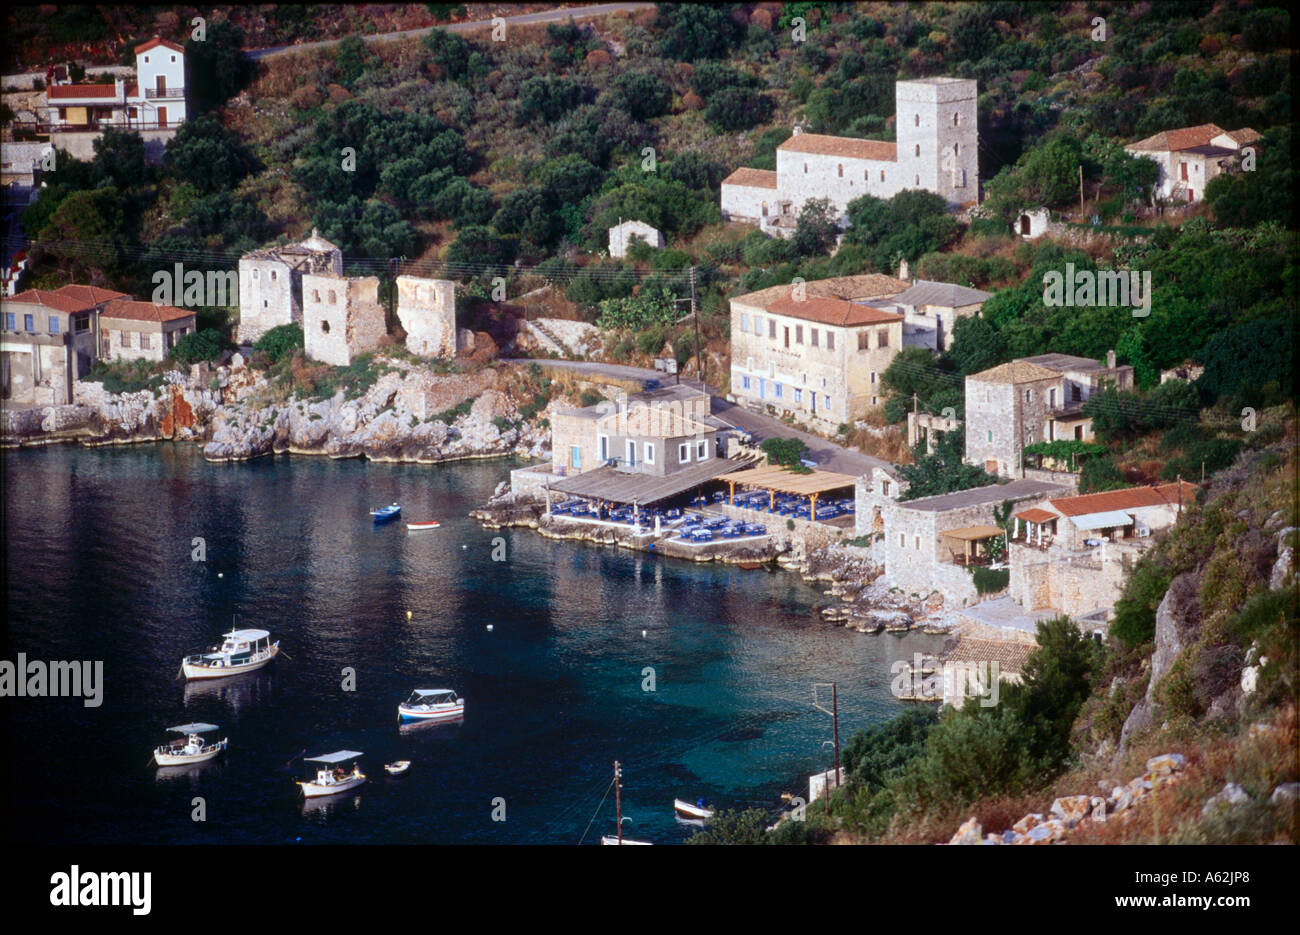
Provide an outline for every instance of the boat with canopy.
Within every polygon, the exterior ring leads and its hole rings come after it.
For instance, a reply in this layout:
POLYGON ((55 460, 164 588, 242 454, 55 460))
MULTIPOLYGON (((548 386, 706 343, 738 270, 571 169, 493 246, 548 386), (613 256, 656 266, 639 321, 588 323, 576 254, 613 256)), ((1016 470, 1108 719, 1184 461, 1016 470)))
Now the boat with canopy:
POLYGON ((308 798, 338 794, 354 789, 364 783, 367 778, 355 760, 365 754, 358 751, 343 750, 304 759, 304 762, 322 764, 316 773, 314 780, 298 781, 304 796, 308 798), (353 764, 349 771, 345 766, 349 763, 353 764))
POLYGON ((182 734, 182 738, 161 745, 154 750, 154 760, 158 766, 175 766, 201 763, 213 759, 228 747, 228 738, 209 743, 204 739, 203 734, 219 730, 217 725, 195 722, 167 728, 168 732, 182 734))
POLYGON ((415 689, 407 700, 398 706, 398 715, 400 721, 419 721, 450 720, 463 717, 464 711, 464 699, 458 697, 455 691, 448 689, 415 689))
POLYGON ((212 647, 209 652, 185 657, 182 662, 182 672, 186 679, 199 679, 222 678, 259 669, 270 663, 279 654, 279 641, 271 641, 269 632, 261 629, 235 629, 224 635, 224 641, 219 647, 212 647))

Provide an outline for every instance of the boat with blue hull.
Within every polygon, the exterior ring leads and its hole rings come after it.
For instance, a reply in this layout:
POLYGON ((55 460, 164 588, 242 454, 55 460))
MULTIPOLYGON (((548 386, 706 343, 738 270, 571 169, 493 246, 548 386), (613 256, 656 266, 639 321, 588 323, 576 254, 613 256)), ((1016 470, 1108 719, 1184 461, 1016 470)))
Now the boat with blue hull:
POLYGON ((401 507, 397 503, 393 503, 387 506, 369 511, 376 525, 388 522, 398 517, 400 514, 401 507))

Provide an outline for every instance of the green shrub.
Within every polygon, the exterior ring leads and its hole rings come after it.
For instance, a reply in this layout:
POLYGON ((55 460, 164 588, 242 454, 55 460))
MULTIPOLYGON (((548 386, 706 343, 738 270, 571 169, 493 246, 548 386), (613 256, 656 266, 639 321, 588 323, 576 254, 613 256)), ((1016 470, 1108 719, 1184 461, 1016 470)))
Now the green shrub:
POLYGON ((978 594, 983 595, 996 593, 1007 588, 1009 584, 1010 569, 992 569, 980 566, 974 566, 972 571, 974 583, 978 594))
POLYGON ((185 335, 178 339, 168 356, 172 359, 185 364, 214 361, 219 359, 226 343, 219 332, 211 329, 206 329, 185 335))
POLYGON ((301 325, 293 323, 273 327, 262 335, 253 345, 254 349, 263 353, 269 362, 273 364, 304 347, 304 335, 301 325))
POLYGON ((1126 582, 1121 596, 1115 606, 1115 615, 1110 627, 1110 634, 1130 646, 1142 645, 1154 637, 1156 610, 1168 589, 1171 578, 1169 571, 1152 560, 1140 560, 1126 582))

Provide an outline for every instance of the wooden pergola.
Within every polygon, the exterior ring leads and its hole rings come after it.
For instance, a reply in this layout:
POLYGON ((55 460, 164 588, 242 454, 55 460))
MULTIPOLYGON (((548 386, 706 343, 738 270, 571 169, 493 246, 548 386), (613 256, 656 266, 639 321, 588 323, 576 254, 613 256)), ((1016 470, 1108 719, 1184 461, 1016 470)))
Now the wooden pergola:
POLYGON ((725 478, 729 487, 728 504, 734 506, 735 489, 739 485, 765 490, 769 493, 769 509, 774 508, 776 493, 809 497, 810 504, 809 517, 816 517, 816 501, 819 496, 834 490, 856 486, 857 477, 827 471, 813 470, 806 474, 794 472, 782 466, 766 465, 730 473, 725 478))
POLYGON ((973 547, 974 543, 986 541, 1005 535, 1005 531, 999 527, 988 525, 979 525, 942 531, 938 534, 943 538, 963 542, 963 554, 959 556, 954 553, 954 560, 961 565, 979 564, 977 555, 973 554, 973 547))

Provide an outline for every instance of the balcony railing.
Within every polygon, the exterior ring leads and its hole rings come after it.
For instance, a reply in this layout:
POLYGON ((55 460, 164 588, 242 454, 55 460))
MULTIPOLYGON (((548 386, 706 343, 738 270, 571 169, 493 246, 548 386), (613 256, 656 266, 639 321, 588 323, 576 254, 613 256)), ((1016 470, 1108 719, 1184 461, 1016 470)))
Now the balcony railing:
POLYGON ((151 88, 144 89, 145 99, 182 98, 186 95, 184 87, 168 87, 163 89, 151 88))

